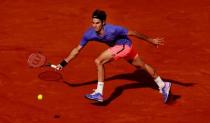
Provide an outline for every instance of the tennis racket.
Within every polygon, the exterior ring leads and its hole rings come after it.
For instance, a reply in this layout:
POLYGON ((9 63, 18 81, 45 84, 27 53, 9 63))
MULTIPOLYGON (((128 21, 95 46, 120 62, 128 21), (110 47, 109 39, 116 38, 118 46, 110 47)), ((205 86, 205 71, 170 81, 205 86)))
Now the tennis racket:
POLYGON ((57 66, 52 64, 47 61, 47 57, 43 54, 40 52, 34 52, 36 53, 31 53, 28 58, 28 62, 27 60, 29 66, 33 68, 35 68, 47 66, 55 69, 57 68, 57 66))

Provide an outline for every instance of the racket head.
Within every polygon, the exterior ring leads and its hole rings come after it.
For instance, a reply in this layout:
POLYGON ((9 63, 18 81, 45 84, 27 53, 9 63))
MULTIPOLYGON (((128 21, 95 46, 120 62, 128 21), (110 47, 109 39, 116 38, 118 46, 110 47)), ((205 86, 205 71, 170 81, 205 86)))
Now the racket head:
POLYGON ((41 67, 45 65, 46 65, 47 60, 46 56, 39 52, 34 52, 36 53, 31 53, 28 58, 28 61, 27 62, 30 67, 34 68, 41 67))

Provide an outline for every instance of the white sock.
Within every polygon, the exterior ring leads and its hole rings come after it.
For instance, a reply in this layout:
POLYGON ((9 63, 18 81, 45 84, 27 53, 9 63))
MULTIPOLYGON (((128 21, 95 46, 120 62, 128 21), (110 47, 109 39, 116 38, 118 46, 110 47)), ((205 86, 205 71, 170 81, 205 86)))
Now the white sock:
POLYGON ((96 88, 95 92, 99 92, 99 93, 103 94, 103 92, 104 82, 98 82, 97 85, 97 90, 96 88))
POLYGON ((154 79, 154 80, 158 86, 160 90, 161 89, 165 86, 163 85, 165 85, 163 81, 160 77, 159 75, 158 77, 154 79))

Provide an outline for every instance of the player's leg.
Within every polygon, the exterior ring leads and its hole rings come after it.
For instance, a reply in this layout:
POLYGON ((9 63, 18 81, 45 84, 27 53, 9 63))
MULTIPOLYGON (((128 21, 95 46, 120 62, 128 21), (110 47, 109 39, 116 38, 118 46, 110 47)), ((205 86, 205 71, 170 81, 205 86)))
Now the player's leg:
POLYGON ((124 57, 129 53, 130 49, 131 48, 127 45, 116 45, 106 50, 102 53, 101 54, 100 56, 96 58, 95 62, 97 67, 98 73, 98 80, 99 82, 103 82, 104 80, 104 64, 114 60, 117 60, 124 57))
POLYGON ((139 68, 143 69, 149 73, 153 78, 155 82, 158 86, 160 91, 160 93, 162 93, 164 98, 164 102, 166 102, 168 98, 169 93, 171 84, 170 82, 164 82, 161 78, 157 73, 155 69, 151 66, 145 63, 140 57, 137 52, 136 52, 133 48, 126 58, 129 63, 133 65, 137 68, 139 68))
POLYGON ((89 94, 86 95, 87 98, 90 99, 102 102, 103 100, 102 94, 103 95, 104 79, 105 74, 104 71, 104 64, 105 64, 112 61, 113 59, 113 54, 108 50, 104 50, 106 51, 102 52, 100 56, 95 59, 96 67, 97 67, 98 79, 97 87, 94 91, 93 93, 89 94))
POLYGON ((108 50, 105 51, 95 59, 95 63, 97 68, 98 80, 98 84, 96 90, 96 91, 101 93, 102 95, 103 93, 104 78, 105 76, 105 69, 104 65, 109 62, 113 61, 113 57, 112 53, 108 50))
POLYGON ((168 98, 171 85, 171 83, 169 82, 164 82, 161 78, 157 73, 154 68, 149 65, 145 63, 144 62, 138 55, 137 57, 132 60, 129 60, 129 64, 130 63, 135 66, 135 67, 144 69, 146 71, 153 77, 155 82, 158 86, 160 91, 160 93, 162 93, 164 101, 164 103, 166 103, 168 98))
POLYGON ((137 56, 133 59, 129 60, 129 63, 136 67, 136 68, 140 68, 146 70, 151 76, 151 77, 155 78, 154 79, 158 77, 158 75, 155 70, 154 68, 147 64, 142 60, 143 59, 138 56, 137 56))
POLYGON ((105 64, 112 61, 113 60, 113 56, 111 52, 108 51, 110 50, 106 50, 100 54, 100 56, 95 59, 95 63, 97 68, 98 74, 98 81, 99 81, 103 82, 104 80, 104 64, 105 64))

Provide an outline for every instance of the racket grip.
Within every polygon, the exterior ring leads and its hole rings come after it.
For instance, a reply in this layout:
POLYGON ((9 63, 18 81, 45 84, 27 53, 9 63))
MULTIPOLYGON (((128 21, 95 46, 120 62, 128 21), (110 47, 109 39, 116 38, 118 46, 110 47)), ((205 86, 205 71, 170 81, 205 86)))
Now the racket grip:
POLYGON ((57 69, 57 66, 53 64, 52 64, 49 66, 55 69, 57 69))

